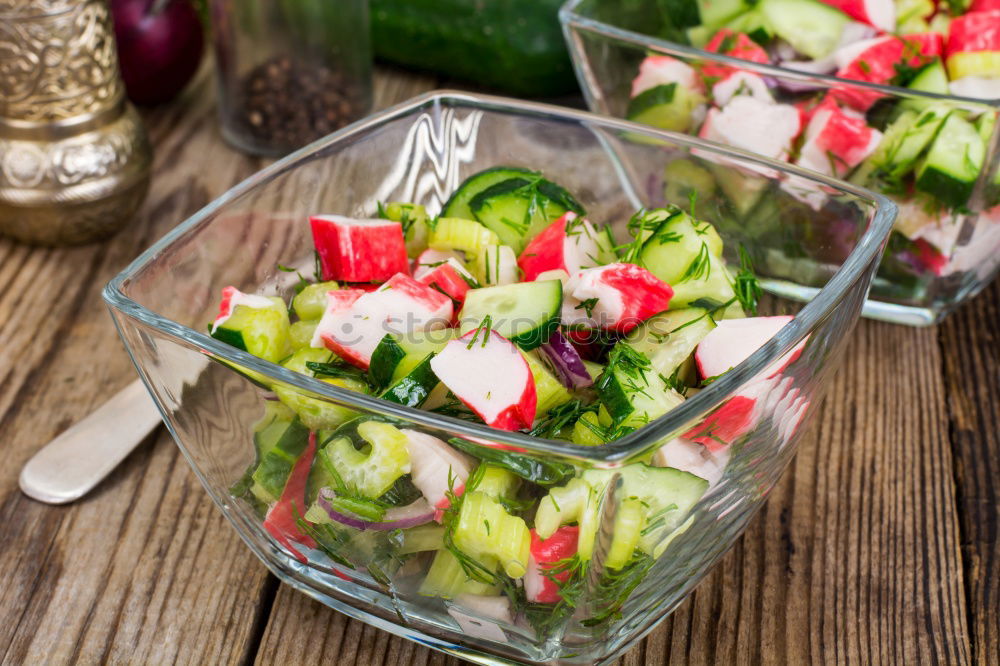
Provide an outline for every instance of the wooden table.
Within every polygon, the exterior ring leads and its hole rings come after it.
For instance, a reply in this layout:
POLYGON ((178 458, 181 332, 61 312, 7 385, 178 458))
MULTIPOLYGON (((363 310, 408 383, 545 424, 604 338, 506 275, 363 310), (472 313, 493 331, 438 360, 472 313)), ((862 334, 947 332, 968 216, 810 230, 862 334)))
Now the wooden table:
MULTIPOLYGON (((0 475, 0 663, 131 663, 418 664, 454 661, 341 615, 279 584, 245 548, 204 492, 162 427, 89 497, 68 507, 48 507, 25 498, 17 488, 18 471, 39 446, 95 408, 135 376, 99 295, 104 284, 139 252, 191 213, 264 165, 224 147, 218 132, 210 82, 205 75, 178 102, 144 114, 156 153, 150 198, 129 228, 106 244, 72 249, 33 249, 0 240, 0 475)), ((623 659, 625 663, 1000 663, 1000 490, 1000 286, 999 281, 939 328, 914 329, 866 321, 859 324, 829 395, 789 472, 741 540, 680 608, 623 659)), ((377 76, 377 106, 386 106, 438 85, 434 79, 382 69, 377 76)))

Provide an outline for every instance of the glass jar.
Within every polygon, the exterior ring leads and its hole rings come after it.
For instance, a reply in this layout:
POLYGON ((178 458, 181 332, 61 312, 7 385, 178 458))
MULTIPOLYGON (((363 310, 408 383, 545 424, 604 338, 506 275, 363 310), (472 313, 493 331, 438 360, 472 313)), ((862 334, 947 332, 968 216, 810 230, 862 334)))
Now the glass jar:
POLYGON ((307 144, 369 113, 371 106, 371 79, 372 61, 367 0, 212 0, 212 15, 219 95, 218 105, 223 138, 242 151, 261 155, 280 156, 307 144))

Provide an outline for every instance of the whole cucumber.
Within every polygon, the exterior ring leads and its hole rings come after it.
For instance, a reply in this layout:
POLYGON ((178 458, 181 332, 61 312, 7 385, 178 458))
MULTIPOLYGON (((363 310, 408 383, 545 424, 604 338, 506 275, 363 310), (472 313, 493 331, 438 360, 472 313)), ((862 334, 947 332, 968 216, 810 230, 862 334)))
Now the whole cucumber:
POLYGON ((438 73, 511 94, 529 97, 562 95, 579 90, 558 21, 558 9, 564 0, 371 0, 372 37, 375 54, 385 61, 438 73))

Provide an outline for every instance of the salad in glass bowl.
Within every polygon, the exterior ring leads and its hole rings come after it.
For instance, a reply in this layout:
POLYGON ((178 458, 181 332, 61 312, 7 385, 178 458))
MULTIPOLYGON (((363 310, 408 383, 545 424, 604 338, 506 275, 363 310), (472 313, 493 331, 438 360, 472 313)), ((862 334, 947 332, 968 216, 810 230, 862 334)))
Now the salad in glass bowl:
MULTIPOLYGON (((611 3, 600 0, 571 0, 561 12, 578 71, 592 108, 654 126, 686 133, 784 161, 887 194, 897 202, 901 211, 867 312, 883 318, 910 323, 931 323, 986 284, 1000 265, 1000 189, 995 128, 1000 100, 1000 6, 990 0, 946 2, 874 0, 762 0, 758 2, 681 0, 611 3)), ((773 232, 759 222, 760 211, 781 207, 799 210, 809 235, 810 209, 819 211, 821 200, 788 182, 779 197, 763 197, 757 181, 716 177, 712 166, 695 162, 675 165, 669 176, 688 187, 721 189, 741 212, 735 221, 748 235, 773 232)), ((788 277, 803 279, 789 267, 788 277)))
POLYGON ((241 184, 157 243, 107 287, 105 294, 127 347, 195 473, 245 542, 282 580, 344 613, 450 653, 487 664, 502 660, 584 663, 613 659, 675 607, 744 529, 789 461, 862 307, 895 212, 891 202, 847 184, 693 139, 570 109, 453 93, 434 93, 396 107, 293 154, 241 184), (789 177, 829 197, 823 213, 838 224, 840 239, 813 238, 825 284, 811 293, 750 266, 776 248, 743 242, 715 222, 728 203, 718 195, 686 196, 684 209, 664 197, 666 164, 694 154, 739 177, 761 173, 774 191, 789 177), (835 255, 844 242, 854 248, 842 262, 835 255))

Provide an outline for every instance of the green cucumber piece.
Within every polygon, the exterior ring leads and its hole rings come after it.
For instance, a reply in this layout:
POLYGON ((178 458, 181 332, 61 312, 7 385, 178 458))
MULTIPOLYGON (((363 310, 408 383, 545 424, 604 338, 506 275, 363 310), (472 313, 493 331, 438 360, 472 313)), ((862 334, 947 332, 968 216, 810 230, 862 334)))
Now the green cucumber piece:
MULTIPOLYGON (((611 425, 619 429, 622 434, 626 434, 647 424, 671 410, 683 401, 683 397, 666 386, 665 382, 649 367, 643 369, 628 363, 615 363, 610 365, 595 385, 599 397, 611 418, 611 425)), ((617 345, 629 346, 625 342, 620 341, 617 345)), ((611 358, 615 356, 617 350, 613 350, 611 358)))
POLYGON ((312 283, 305 287, 293 298, 292 305, 293 310, 300 320, 319 320, 325 312, 327 305, 327 292, 340 289, 338 283, 334 281, 312 283))
MULTIPOLYGON (((907 87, 913 90, 944 95, 949 95, 948 77, 943 62, 938 58, 923 67, 910 82, 907 87)), ((903 99, 899 105, 901 109, 914 109, 920 111, 932 105, 939 104, 936 100, 920 99, 903 99)))
POLYGON ((399 381, 412 372, 430 354, 438 353, 453 339, 459 335, 458 329, 440 329, 426 332, 412 331, 403 336, 386 335, 373 352, 369 372, 376 386, 384 388, 399 381))
POLYGON ((397 367, 405 357, 406 353, 395 337, 387 333, 380 341, 373 352, 369 366, 369 374, 376 387, 383 389, 391 383, 397 367))
MULTIPOLYGON (((557 16, 563 0, 509 0, 502 2, 483 2, 479 0, 372 0, 371 5, 372 44, 377 58, 412 68, 418 68, 443 74, 447 79, 462 79, 480 88, 496 88, 508 94, 520 97, 550 97, 572 93, 578 89, 557 16)), ((348 10, 334 3, 320 2, 315 7, 326 7, 331 15, 339 15, 348 10)), ((328 35, 349 34, 344 27, 335 27, 332 31, 312 30, 309 34, 328 35)))
POLYGON ((798 51, 813 59, 824 59, 837 48, 844 28, 851 20, 846 14, 830 6, 816 0, 760 0, 757 9, 774 33, 786 41, 798 51))
POLYGON ((266 503, 277 501, 296 461, 308 445, 309 431, 298 418, 290 421, 276 420, 254 435, 254 445, 260 453, 259 463, 252 475, 253 483, 251 491, 257 498, 266 503))
POLYGON ((560 382, 549 368, 538 356, 536 351, 522 353, 533 376, 537 397, 536 418, 544 416, 553 408, 566 403, 572 400, 572 395, 566 387, 560 382))
POLYGON ((711 172, 705 168, 688 159, 676 159, 667 164, 664 170, 664 193, 666 201, 673 203, 690 213, 689 209, 692 197, 697 208, 697 202, 711 202, 716 192, 716 182, 711 172))
POLYGON ((645 241, 639 255, 639 262, 660 279, 672 285, 685 279, 692 262, 709 255, 720 256, 722 251, 722 242, 716 230, 708 223, 696 221, 689 215, 675 208, 675 213, 667 218, 656 227, 645 241))
MULTIPOLYGON (((625 465, 617 470, 599 469, 588 469, 581 474, 581 478, 595 489, 606 488, 615 473, 619 474, 622 482, 617 498, 621 501, 631 498, 637 498, 646 510, 645 519, 637 542, 640 549, 654 558, 659 556, 668 543, 668 537, 676 530, 682 527, 690 512, 708 489, 708 481, 690 473, 667 467, 655 467, 641 463, 625 465)), ((614 539, 629 539, 635 536, 615 533, 614 539)))
POLYGON ((411 407, 420 407, 439 382, 429 363, 435 354, 429 354, 408 373, 390 386, 379 396, 384 400, 411 407))
POLYGON ((668 378, 674 374, 686 360, 690 358, 698 344, 716 325, 708 310, 693 307, 669 311, 656 315, 645 322, 627 335, 623 342, 648 358, 654 372, 668 378))
POLYGON ((289 343, 293 351, 297 351, 301 349, 310 347, 319 320, 301 320, 295 322, 290 326, 289 333, 289 343))
POLYGON ((463 218, 461 219, 476 220, 468 203, 479 193, 500 182, 513 178, 525 176, 529 177, 538 176, 536 172, 521 167, 505 166, 498 166, 475 173, 462 182, 443 206, 440 217, 463 218))
POLYGON ((209 334, 215 338, 265 360, 277 363, 289 353, 289 334, 290 324, 286 305, 280 298, 272 297, 273 307, 255 308, 239 304, 228 319, 209 334))
POLYGON ((680 86, 676 82, 655 86, 644 91, 630 101, 626 113, 626 119, 671 131, 685 132, 691 129, 694 110, 706 100, 700 93, 680 86))
POLYGON ((418 204, 397 202, 392 202, 380 208, 380 214, 383 218, 399 222, 403 228, 404 238, 408 256, 412 259, 416 257, 427 248, 431 224, 428 215, 424 206, 418 204))
POLYGON ((957 114, 951 114, 945 121, 926 156, 917 167, 916 189, 932 194, 950 207, 957 208, 965 205, 970 197, 976 180, 983 166, 985 155, 985 145, 975 127, 957 114))
MULTIPOLYGON (((291 386, 275 382, 273 389, 280 401, 293 410, 308 428, 315 430, 334 428, 358 415, 353 410, 310 396, 291 386)), ((327 350, 306 347, 295 352, 280 365, 285 368, 315 378, 317 373, 309 369, 307 363, 317 363, 328 364, 335 360, 334 355, 327 350)), ((346 368, 342 377, 316 377, 321 381, 343 388, 361 393, 367 393, 368 387, 359 374, 358 378, 352 377, 354 370, 346 368)))
POLYGON ((518 255, 530 240, 553 221, 569 210, 583 216, 585 210, 566 190, 536 174, 531 176, 517 176, 497 183, 475 194, 467 204, 475 218, 499 237, 502 244, 511 246, 518 255))
POLYGON ((489 317, 492 329, 527 351, 535 348, 547 341, 560 322, 562 301, 562 283, 558 280, 546 280, 468 290, 460 315, 459 326, 462 335, 476 329, 489 317))

